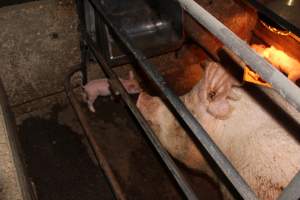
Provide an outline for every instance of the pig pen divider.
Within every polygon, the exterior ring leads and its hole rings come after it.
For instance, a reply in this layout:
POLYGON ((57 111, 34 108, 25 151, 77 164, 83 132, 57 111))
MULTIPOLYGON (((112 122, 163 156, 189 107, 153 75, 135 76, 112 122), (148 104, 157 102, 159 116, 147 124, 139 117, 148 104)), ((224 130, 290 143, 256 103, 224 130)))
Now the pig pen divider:
MULTIPOLYGON (((67 75, 65 79, 65 91, 70 102, 89 142, 89 143, 92 148, 97 160, 105 174, 110 184, 116 198, 116 199, 125 200, 126 196, 123 192, 120 185, 115 176, 106 158, 102 152, 101 148, 96 144, 96 140, 92 132, 91 128, 83 111, 77 99, 76 98, 71 86, 71 79, 74 74, 78 72, 82 72, 83 68, 82 65, 75 65, 67 75)), ((115 78, 112 85, 115 91, 119 91, 121 96, 125 101, 130 109, 145 131, 147 136, 153 145, 172 174, 187 197, 192 200, 196 200, 197 198, 191 188, 170 156, 167 152, 162 146, 158 139, 149 126, 144 118, 130 98, 123 86, 120 82, 115 73, 107 66, 108 71, 105 71, 111 76, 115 78)), ((102 56, 97 54, 97 60, 100 61, 101 59, 101 63, 105 65, 105 62, 102 56)))
MULTIPOLYGON (((128 37, 126 32, 121 28, 116 26, 110 19, 105 9, 102 8, 99 1, 89 0, 90 3, 95 11, 102 19, 108 27, 126 48, 136 61, 140 67, 159 89, 175 111, 197 139, 230 182, 243 199, 257 199, 256 195, 218 147, 212 140, 207 133, 189 111, 177 96, 169 89, 161 75, 155 68, 153 64, 148 62, 140 50, 135 47, 128 37)), ((88 50, 92 52, 100 66, 111 81, 112 89, 117 91, 121 96, 127 105, 136 117, 140 116, 140 119, 137 118, 140 124, 146 133, 153 133, 135 105, 128 97, 128 95, 110 68, 102 58, 99 50, 87 33, 84 27, 82 27, 82 40, 86 43, 88 50)), ((185 181, 183 183, 179 172, 172 170, 177 168, 173 162, 169 166, 164 157, 161 156, 163 160, 171 170, 174 177, 188 199, 196 199, 196 197, 187 185, 185 181)), ((161 146, 157 141, 151 141, 154 147, 161 146)), ((80 4, 82 5, 82 0, 78 0, 80 4)), ((80 5, 78 9, 84 9, 80 5)), ((82 10, 78 12, 82 14, 82 10)), ((162 148, 164 153, 166 151, 162 148)))
MULTIPOLYGON (((99 1, 93 0, 86 0, 90 2, 96 13, 100 15, 104 22, 108 27, 132 55, 139 65, 142 70, 146 73, 159 89, 167 100, 177 113, 179 117, 183 120, 200 143, 239 193, 245 199, 257 199, 256 195, 212 140, 198 122, 187 109, 177 96, 166 86, 166 83, 160 74, 151 63, 149 63, 139 49, 137 49, 127 36, 125 30, 116 26, 110 19, 105 10, 101 6, 99 1)), ((186 11, 190 14, 221 41, 233 52, 247 64, 251 66, 262 78, 271 83, 276 91, 299 111, 300 109, 300 90, 280 72, 255 53, 245 42, 241 40, 225 26, 192 0, 177 0, 186 11)), ((114 73, 102 58, 100 52, 90 37, 85 30, 83 13, 83 6, 79 6, 79 10, 82 36, 82 48, 86 48, 93 53, 101 67, 111 81, 112 88, 119 93, 125 102, 136 117, 141 114, 131 100, 114 73), (138 112, 134 114, 133 109, 138 112)), ((189 200, 196 198, 188 185, 183 179, 176 175, 180 174, 174 163, 166 163, 165 157, 160 156, 171 171, 179 185, 189 200)), ((285 195, 291 193, 287 190, 295 184, 299 186, 298 175, 291 184, 283 191, 283 195, 289 199, 292 195, 285 195)), ((87 52, 82 55, 82 70, 86 76, 86 60, 87 52)), ((145 132, 149 131, 154 134, 147 123, 143 124, 138 120, 145 132)), ((156 143, 155 141, 151 141, 158 151, 157 145, 161 146, 160 143, 156 143)), ((77 0, 79 5, 85 0, 77 0)), ((142 121, 146 119, 141 116, 142 121)))
POLYGON ((178 168, 173 160, 165 149, 160 142, 151 128, 148 124, 146 120, 141 113, 134 103, 124 87, 118 78, 118 77, 113 71, 106 63, 105 60, 101 54, 93 44, 89 38, 85 38, 90 49, 99 63, 106 75, 110 78, 110 82, 113 90, 114 91, 121 95, 122 98, 143 129, 147 137, 150 141, 158 153, 169 170, 184 193, 188 199, 194 200, 198 199, 186 180, 178 168))

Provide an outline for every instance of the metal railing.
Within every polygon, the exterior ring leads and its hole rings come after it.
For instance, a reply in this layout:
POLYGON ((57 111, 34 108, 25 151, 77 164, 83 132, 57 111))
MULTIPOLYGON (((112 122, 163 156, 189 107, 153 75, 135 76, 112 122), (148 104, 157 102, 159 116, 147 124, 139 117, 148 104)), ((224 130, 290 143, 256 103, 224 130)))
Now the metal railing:
MULTIPOLYGON (((90 2, 96 13, 100 15, 103 21, 130 53, 144 72, 154 83, 176 113, 178 118, 183 121, 218 167, 220 169, 243 199, 257 199, 256 195, 219 148, 212 140, 207 133, 182 102, 168 87, 165 81, 154 65, 147 60, 140 50, 136 48, 123 29, 115 25, 109 18, 105 10, 101 6, 100 1, 92 0, 86 0, 90 2)), ((200 6, 192 0, 177 0, 186 11, 196 18, 196 20, 211 32, 229 49, 248 64, 266 80, 272 84, 274 89, 279 93, 298 110, 300 110, 300 89, 290 81, 281 73, 275 69, 262 58, 255 53, 247 44, 240 39, 225 26, 200 6)), ((82 56, 82 71, 86 76, 86 49, 92 53, 108 78, 110 79, 111 85, 113 90, 119 93, 145 132, 147 136, 172 174, 184 193, 188 199, 198 199, 187 182, 178 169, 174 162, 166 151, 162 146, 152 130, 134 103, 129 96, 116 75, 110 67, 106 63, 99 50, 85 30, 85 26, 82 2, 85 0, 77 0, 81 24, 82 39, 81 43, 83 51, 82 56)), ((292 199, 289 191, 294 191, 295 185, 299 186, 299 174, 297 179, 294 180, 283 193, 284 198, 288 198, 292 199)))

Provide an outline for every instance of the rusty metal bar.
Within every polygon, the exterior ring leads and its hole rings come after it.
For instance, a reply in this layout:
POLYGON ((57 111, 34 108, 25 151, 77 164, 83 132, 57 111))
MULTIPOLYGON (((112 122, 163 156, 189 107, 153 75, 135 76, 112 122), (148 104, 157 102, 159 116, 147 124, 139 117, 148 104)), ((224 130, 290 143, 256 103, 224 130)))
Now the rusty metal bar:
MULTIPOLYGON (((96 12, 100 15, 106 24, 110 29, 133 56, 141 68, 155 84, 162 93, 163 95, 174 109, 178 115, 191 131, 200 143, 212 158, 234 187, 244 199, 257 199, 256 195, 245 181, 218 147, 212 140, 207 133, 199 123, 193 116, 186 107, 180 99, 170 90, 165 81, 161 75, 156 69, 154 65, 147 60, 140 50, 135 47, 128 37, 126 31, 119 27, 113 24, 105 10, 102 7, 99 1, 93 0, 88 0, 94 8, 96 12)), ((93 44, 92 41, 87 45, 89 46, 93 44)), ((98 54, 93 54, 96 56, 98 54)))
POLYGON ((115 196, 117 200, 126 200, 126 198, 124 192, 123 192, 121 187, 106 158, 103 153, 101 148, 97 145, 96 140, 89 124, 72 90, 71 84, 70 83, 72 75, 78 72, 83 70, 82 65, 77 65, 66 75, 65 79, 64 88, 65 86, 65 91, 70 102, 73 107, 86 136, 93 150, 99 164, 107 178, 113 190, 115 196))
POLYGON ((293 106, 300 112, 300 89, 292 82, 286 78, 283 74, 270 64, 263 58, 250 48, 248 44, 242 40, 237 36, 223 24, 193 0, 175 0, 180 3, 182 7, 202 25, 222 42, 228 48, 232 51, 239 57, 248 65, 253 69, 266 81, 272 84, 272 87, 293 106))

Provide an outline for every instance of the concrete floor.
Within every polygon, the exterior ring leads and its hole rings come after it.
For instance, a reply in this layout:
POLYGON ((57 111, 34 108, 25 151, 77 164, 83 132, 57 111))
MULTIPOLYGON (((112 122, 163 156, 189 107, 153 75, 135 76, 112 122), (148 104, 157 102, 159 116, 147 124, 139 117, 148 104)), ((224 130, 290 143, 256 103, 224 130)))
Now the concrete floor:
POLYGON ((0 199, 3 200, 22 200, 21 190, 20 189, 19 184, 17 180, 16 169, 13 162, 12 153, 8 141, 5 123, 3 116, 3 114, 0 105, 0 164, 0 199))
POLYGON ((0 34, 0 76, 2 80, 9 97, 10 105, 17 106, 44 96, 62 91, 64 74, 69 70, 72 65, 78 64, 80 59, 79 42, 78 22, 74 4, 72 0, 42 0, 11 6, 0 8, 0 25, 1 29, 0 34))
MULTIPOLYGON (((63 91, 63 84, 64 76, 71 66, 78 63, 80 59, 79 43, 78 22, 73 0, 42 0, 11 6, 0 8, 0 25, 1 29, 0 36, 0 77, 8 94, 9 102, 17 119, 17 124, 21 124, 23 120, 33 116, 40 116, 47 119, 51 114, 51 110, 55 104, 66 105, 68 102, 63 91)), ((0 200, 17 200, 22 199, 16 176, 15 168, 5 132, 5 129, 0 109, 0 200)), ((100 78, 103 74, 96 65, 89 66, 89 79, 100 78)), ((71 117, 72 113, 67 112, 67 117, 61 117, 60 122, 67 124, 78 132, 78 128, 71 117)), ((116 69, 117 73, 122 76, 126 76, 130 66, 116 69)), ((169 64, 160 61, 160 68, 167 67, 169 64)))
MULTIPOLYGON (((10 6, 0 7, 0 78, 3 83, 9 99, 9 103, 12 107, 17 117, 30 112, 49 106, 50 102, 58 102, 65 101, 64 95, 61 94, 63 87, 63 80, 65 72, 69 70, 70 66, 79 62, 79 34, 77 30, 77 16, 75 10, 75 6, 72 0, 41 0, 10 6), (39 104, 31 103, 37 99, 42 99, 39 104), (45 96, 51 97, 44 99, 45 96)), ((16 169, 14 165, 12 154, 8 140, 4 121, 1 108, 0 109, 0 200, 21 200, 22 196, 16 174, 16 169)))
MULTIPOLYGON (((3 83, 9 99, 9 103, 16 117, 17 124, 19 124, 25 119, 31 116, 43 116, 43 118, 47 118, 49 111, 54 105, 58 104, 63 105, 67 104, 67 100, 63 90, 63 81, 66 73, 72 65, 79 63, 80 59, 78 21, 73 0, 43 0, 39 1, 34 1, 16 5, 0 7, 0 79, 3 83)), ((12 155, 6 134, 3 118, 0 109, 0 200, 17 200, 22 199, 16 175, 16 170, 13 161, 12 155)), ((103 76, 103 74, 97 65, 93 65, 89 67, 89 76, 91 79, 103 76)), ((124 75, 124 68, 116 71, 124 75)), ((125 71, 129 71, 126 67, 125 71)))

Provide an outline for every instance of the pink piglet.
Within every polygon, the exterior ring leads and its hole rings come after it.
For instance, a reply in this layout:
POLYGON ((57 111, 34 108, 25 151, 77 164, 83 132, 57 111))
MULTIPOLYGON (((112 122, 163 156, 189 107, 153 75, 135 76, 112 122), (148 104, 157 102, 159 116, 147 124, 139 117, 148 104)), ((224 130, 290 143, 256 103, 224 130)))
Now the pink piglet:
MULTIPOLYGON (((107 96, 111 95, 110 86, 108 79, 97 79, 95 80, 89 81, 87 84, 82 87, 83 91, 82 95, 83 97, 83 101, 87 103, 88 107, 91 112, 95 112, 95 109, 93 105, 98 96, 107 96)), ((121 78, 119 79, 128 93, 131 94, 136 94, 141 92, 142 90, 137 80, 135 80, 134 75, 132 71, 130 71, 129 74, 129 79, 123 79, 121 78)))

